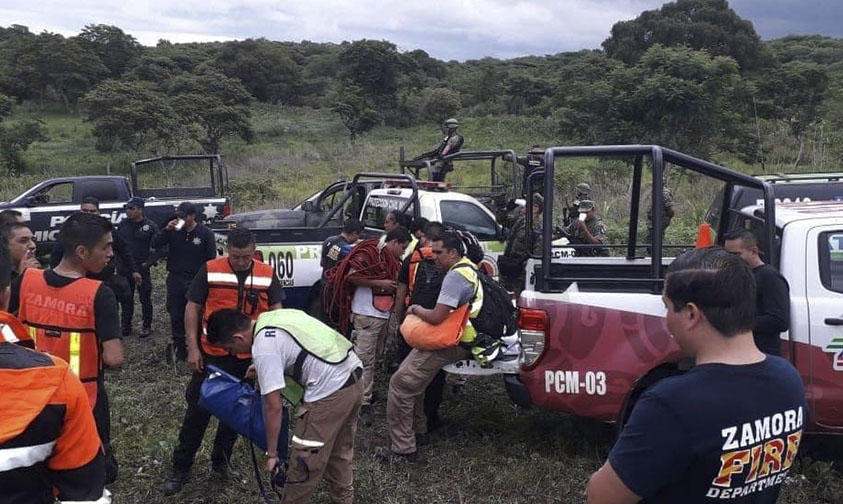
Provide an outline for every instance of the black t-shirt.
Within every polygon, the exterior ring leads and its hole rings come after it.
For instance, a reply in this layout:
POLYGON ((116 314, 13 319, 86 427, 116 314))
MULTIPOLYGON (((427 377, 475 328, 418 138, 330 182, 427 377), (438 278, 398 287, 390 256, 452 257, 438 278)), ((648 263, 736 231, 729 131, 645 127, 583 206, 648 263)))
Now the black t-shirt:
MULTIPOLYGON (((206 302, 209 290, 207 278, 207 265, 203 265, 195 277, 186 296, 189 301, 202 305, 206 302)), ((282 287, 275 276, 273 275, 268 292, 268 302, 269 306, 284 302, 285 295, 282 287)), ((248 270, 234 272, 242 289, 244 288, 248 290, 249 286, 244 284, 251 273, 251 268, 248 270)), ((235 309, 240 307, 231 307, 235 309)))
MULTIPOLYGON (((95 329, 97 338, 101 344, 106 341, 121 338, 121 332, 117 300, 112 290, 106 284, 101 284, 96 293, 94 301, 95 329)), ((45 280, 50 287, 66 287, 79 279, 61 276, 52 270, 45 270, 45 280)), ((12 285, 9 309, 10 313, 18 313, 20 305, 20 289, 23 276, 21 274, 12 285)))
POLYGON ((747 365, 706 364, 695 367, 683 375, 665 379, 643 394, 609 456, 609 463, 627 487, 650 503, 774 503, 798 450, 804 424, 809 420, 802 379, 790 364, 780 357, 768 356, 763 362, 747 365))
MULTIPOLYGON (((436 305, 437 301, 446 273, 438 268, 432 260, 423 260, 418 265, 413 290, 410 294, 410 304, 417 304, 427 309, 433 309, 436 305)), ((411 254, 403 260, 397 281, 409 286, 410 280, 409 269, 413 255, 411 254)))
POLYGON ((217 253, 214 233, 206 226, 199 224, 193 230, 188 231, 184 228, 178 231, 162 228, 152 241, 151 246, 156 249, 168 246, 167 270, 172 273, 185 276, 194 276, 206 262, 216 257, 217 253))
POLYGON ((772 266, 765 264, 752 270, 755 277, 757 289, 755 326, 753 334, 756 344, 761 351, 774 355, 781 355, 781 345, 780 334, 788 330, 790 317, 789 294, 789 287, 787 282, 781 274, 772 266))
POLYGON ((344 245, 350 244, 342 234, 328 237, 323 244, 320 264, 324 272, 334 267, 342 257, 342 250, 344 245))

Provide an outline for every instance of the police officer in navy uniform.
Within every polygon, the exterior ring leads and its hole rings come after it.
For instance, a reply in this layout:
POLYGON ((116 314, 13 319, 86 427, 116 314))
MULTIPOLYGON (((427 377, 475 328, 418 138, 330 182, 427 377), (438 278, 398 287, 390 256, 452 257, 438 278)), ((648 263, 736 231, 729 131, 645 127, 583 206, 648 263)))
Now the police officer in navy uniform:
POLYGON ((151 253, 151 244, 159 229, 157 224, 144 216, 145 199, 138 197, 133 197, 126 204, 127 218, 120 225, 116 233, 128 247, 132 254, 137 269, 141 277, 140 283, 134 281, 134 277, 130 282, 130 295, 121 301, 121 312, 122 332, 124 336, 129 335, 132 329, 132 321, 134 313, 134 293, 137 289, 142 309, 142 330, 140 334, 141 338, 150 336, 153 317, 152 294, 152 284, 150 274, 150 269, 164 254, 165 249, 158 249, 151 253))
POLYGON ((187 293, 196 274, 206 262, 216 257, 216 249, 213 231, 197 221, 197 212, 194 204, 190 202, 182 202, 166 225, 152 240, 152 248, 168 247, 167 275, 167 309, 170 315, 172 334, 172 345, 168 352, 173 352, 175 360, 185 361, 187 357, 184 316, 187 303, 187 293))

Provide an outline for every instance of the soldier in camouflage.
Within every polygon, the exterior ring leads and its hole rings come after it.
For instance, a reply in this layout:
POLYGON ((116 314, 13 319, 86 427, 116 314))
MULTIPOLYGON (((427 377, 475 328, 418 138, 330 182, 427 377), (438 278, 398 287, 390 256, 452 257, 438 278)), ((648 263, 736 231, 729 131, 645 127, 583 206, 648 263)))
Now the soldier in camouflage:
MULTIPOLYGON (((596 214, 595 207, 593 201, 586 199, 578 201, 578 210, 581 216, 574 220, 563 230, 563 234, 569 239, 572 244, 597 245, 605 244, 607 231, 604 223, 596 214), (580 217, 584 214, 584 218, 580 217)), ((608 256, 609 252, 607 248, 601 247, 576 249, 575 256, 582 257, 608 256)))
MULTIPOLYGON (((664 238, 665 232, 675 214, 674 200, 671 191, 664 185, 663 190, 662 223, 661 233, 662 243, 664 243, 664 238)), ((653 202, 651 201, 647 216, 647 243, 652 245, 654 237, 653 208, 653 202)))
POLYGON ((520 266, 509 268, 518 271, 510 273, 502 271, 507 268, 502 267, 501 271, 504 287, 508 290, 518 293, 524 288, 525 272, 523 265, 531 254, 536 255, 540 254, 542 249, 542 235, 540 231, 541 222, 540 221, 543 203, 543 197, 539 194, 534 194, 533 199, 532 213, 533 227, 529 249, 527 239, 528 233, 525 213, 519 216, 512 227, 505 246, 503 264, 508 263, 513 265, 520 264, 520 266))
POLYGON ((577 184, 576 189, 576 198, 572 204, 566 206, 563 218, 563 225, 567 227, 571 225, 578 217, 579 213, 579 208, 581 201, 586 200, 594 201, 590 198, 591 192, 590 184, 582 182, 577 184))
POLYGON ((453 118, 448 118, 442 125, 442 131, 446 135, 442 141, 436 149, 422 154, 413 159, 416 161, 425 159, 438 160, 432 167, 433 170, 432 175, 432 181, 444 181, 447 173, 453 170, 453 163, 449 161, 441 161, 445 156, 459 152, 464 142, 464 138, 458 134, 457 130, 459 126, 457 119, 453 118))

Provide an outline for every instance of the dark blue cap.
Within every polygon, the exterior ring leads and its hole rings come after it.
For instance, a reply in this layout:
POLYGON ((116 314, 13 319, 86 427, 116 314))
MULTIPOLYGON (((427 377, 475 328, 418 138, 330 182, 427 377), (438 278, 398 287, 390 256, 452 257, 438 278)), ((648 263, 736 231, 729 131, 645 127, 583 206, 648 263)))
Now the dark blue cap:
POLYGON ((126 203, 125 207, 131 207, 144 208, 145 204, 145 200, 143 198, 139 197, 135 196, 137 197, 133 197, 126 203))

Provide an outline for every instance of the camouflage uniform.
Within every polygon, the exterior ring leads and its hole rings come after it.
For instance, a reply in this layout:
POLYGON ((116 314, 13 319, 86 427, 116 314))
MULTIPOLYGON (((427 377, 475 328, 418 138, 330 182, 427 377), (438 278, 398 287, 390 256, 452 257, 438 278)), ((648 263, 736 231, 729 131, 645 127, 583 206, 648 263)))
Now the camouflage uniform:
MULTIPOLYGON (((580 229, 578 225, 579 220, 575 220, 568 225, 563 231, 567 234, 569 239, 572 244, 590 244, 585 232, 580 229)), ((602 243, 606 242, 607 229, 601 218, 595 217, 593 220, 585 222, 587 228, 591 235, 602 243)), ((579 257, 608 256, 609 252, 607 248, 598 247, 587 249, 577 249, 575 255, 579 257)))
MULTIPOLYGON (((675 205, 671 191, 666 186, 663 189, 662 227, 661 232, 662 242, 663 242, 666 229, 670 224, 672 218, 667 210, 675 205)), ((653 211, 653 203, 651 199, 650 206, 647 215, 647 243, 652 244, 654 236, 653 211)))
MULTIPOLYGON (((511 230, 507 240, 504 255, 515 260, 524 262, 528 259, 531 253, 527 245, 527 236, 528 232, 526 220, 526 215, 522 215, 517 218, 511 230)), ((518 276, 507 277, 502 274, 501 277, 502 282, 507 290, 519 293, 523 288, 525 280, 525 270, 521 268, 518 276)), ((541 224, 539 220, 541 216, 533 220, 532 243, 532 255, 540 255, 542 250, 543 238, 540 229, 541 224)))

